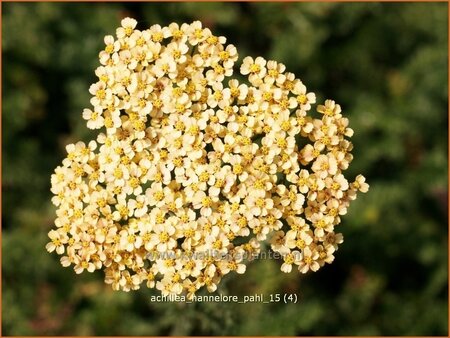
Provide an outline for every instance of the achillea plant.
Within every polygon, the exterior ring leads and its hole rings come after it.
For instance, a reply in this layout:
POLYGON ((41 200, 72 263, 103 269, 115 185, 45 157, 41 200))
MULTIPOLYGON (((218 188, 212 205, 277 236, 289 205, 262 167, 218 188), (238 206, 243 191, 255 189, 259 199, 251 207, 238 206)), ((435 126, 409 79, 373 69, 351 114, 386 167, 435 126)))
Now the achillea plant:
POLYGON ((57 208, 56 229, 50 231, 46 250, 60 254, 62 266, 73 266, 76 273, 105 269, 105 281, 116 290, 136 290, 144 283, 150 288, 155 287, 165 295, 186 293, 189 297, 205 285, 210 292, 215 291, 222 277, 232 271, 244 274, 247 262, 260 252, 262 242, 270 241, 272 250, 281 254, 284 260, 280 270, 289 273, 294 265, 301 273, 313 271, 334 260, 334 254, 344 237, 334 231, 358 191, 367 192, 368 185, 360 174, 351 184, 343 174, 352 160, 350 138, 353 133, 338 104, 329 99, 317 107, 320 118, 311 117, 310 110, 317 99, 294 74, 286 72, 283 64, 261 58, 245 57, 240 68, 241 74, 248 76, 248 84, 230 78, 239 55, 234 45, 225 45, 226 38, 215 36, 198 21, 180 26, 174 22, 167 27, 155 25, 144 31, 137 30, 135 19, 125 18, 114 36, 105 36, 106 47, 99 55, 101 66, 94 71, 99 80, 90 87, 92 109, 85 109, 82 115, 90 129, 103 129, 95 141, 67 145, 67 156, 51 177, 53 201, 57 208))

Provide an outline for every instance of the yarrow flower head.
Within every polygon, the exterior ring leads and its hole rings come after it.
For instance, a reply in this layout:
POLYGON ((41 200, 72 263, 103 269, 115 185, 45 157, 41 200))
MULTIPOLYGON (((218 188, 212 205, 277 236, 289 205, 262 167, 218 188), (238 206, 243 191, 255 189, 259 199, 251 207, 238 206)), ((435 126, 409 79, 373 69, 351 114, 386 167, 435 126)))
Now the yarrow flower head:
POLYGON ((263 242, 269 242, 272 250, 283 256, 281 271, 288 273, 295 268, 302 273, 317 270, 334 259, 334 254, 344 237, 334 230, 358 192, 367 192, 369 186, 361 174, 351 183, 343 174, 352 160, 352 144, 347 140, 353 133, 338 104, 329 99, 317 107, 317 118, 310 111, 316 100, 315 94, 307 91, 306 86, 280 63, 259 57, 244 57, 240 73, 248 77, 248 83, 231 78, 238 53, 234 45, 225 45, 227 38, 214 35, 198 21, 180 25, 173 23, 166 27, 155 25, 144 31, 136 30, 137 20, 125 18, 114 36, 105 36, 105 48, 99 54, 100 65, 95 72, 99 80, 90 87, 92 108, 82 111, 88 128, 101 130, 96 139, 87 144, 80 142, 66 146, 67 156, 51 177, 52 202, 57 206, 55 228, 49 232, 50 242, 46 247, 49 252, 56 251, 63 266, 73 266, 76 273, 104 269, 106 282, 116 290, 136 290, 143 284, 150 288, 156 288, 166 295, 186 293, 191 296, 202 287, 214 292, 223 276, 231 272, 244 273, 248 261, 260 252, 263 242))

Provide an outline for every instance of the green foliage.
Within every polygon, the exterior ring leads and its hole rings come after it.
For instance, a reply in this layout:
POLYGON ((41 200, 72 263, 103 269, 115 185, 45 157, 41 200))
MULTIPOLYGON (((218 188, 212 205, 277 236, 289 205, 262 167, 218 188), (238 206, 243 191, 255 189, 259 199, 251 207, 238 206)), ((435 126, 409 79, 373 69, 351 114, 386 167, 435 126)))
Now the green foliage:
POLYGON ((3 157, 2 322, 4 335, 330 335, 448 335, 447 206, 447 101, 447 3, 207 3, 4 3, 2 24, 3 78, 3 157), (50 174, 63 157, 65 144, 92 136, 84 126, 80 111, 89 105, 88 87, 94 80, 94 71, 104 35, 113 33, 124 15, 136 17, 142 29, 154 24, 200 20, 216 33, 225 35, 238 49, 241 55, 261 55, 285 63, 320 99, 333 98, 341 104, 354 130, 355 157, 349 173, 363 172, 371 186, 369 193, 356 200, 340 226, 345 238, 334 263, 313 274, 301 276, 295 272, 288 275, 279 272, 280 262, 265 259, 253 262, 244 276, 230 276, 219 286, 219 291, 230 295, 277 294, 299 294, 299 303, 245 304, 221 303, 150 303, 149 298, 155 292, 144 288, 134 293, 115 292, 105 285, 101 273, 77 275, 71 270, 62 268, 56 256, 45 253, 46 233, 53 223, 54 209, 50 202, 50 174))

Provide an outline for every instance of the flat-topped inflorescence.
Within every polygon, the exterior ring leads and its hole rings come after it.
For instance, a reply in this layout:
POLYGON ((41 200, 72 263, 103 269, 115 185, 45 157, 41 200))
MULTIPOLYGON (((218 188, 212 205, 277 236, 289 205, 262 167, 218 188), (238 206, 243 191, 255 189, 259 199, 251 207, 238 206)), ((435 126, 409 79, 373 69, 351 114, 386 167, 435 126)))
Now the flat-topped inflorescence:
POLYGON ((240 73, 248 77, 248 83, 231 78, 238 55, 236 47, 225 44, 225 37, 215 36, 198 21, 180 25, 173 23, 166 27, 155 25, 144 31, 136 30, 136 19, 125 18, 114 36, 105 36, 105 49, 99 53, 100 65, 95 72, 99 80, 90 87, 92 108, 82 111, 89 129, 102 129, 95 142, 70 144, 66 147, 68 155, 52 176, 53 203, 57 206, 55 228, 48 233, 51 240, 46 249, 60 254, 63 267, 73 265, 76 272, 105 270, 105 281, 116 290, 136 290, 142 284, 159 289, 165 295, 185 293, 191 296, 202 287, 214 292, 222 277, 232 271, 245 273, 246 263, 259 253, 263 242, 270 241, 272 250, 283 256, 282 272, 290 272, 295 265, 300 272, 315 271, 334 260, 334 254, 344 237, 334 231, 358 191, 367 192, 368 185, 360 174, 351 184, 343 174, 352 160, 350 138, 353 132, 339 105, 330 99, 317 107, 318 119, 309 112, 317 99, 294 74, 286 72, 284 64, 262 58, 244 57, 240 73))

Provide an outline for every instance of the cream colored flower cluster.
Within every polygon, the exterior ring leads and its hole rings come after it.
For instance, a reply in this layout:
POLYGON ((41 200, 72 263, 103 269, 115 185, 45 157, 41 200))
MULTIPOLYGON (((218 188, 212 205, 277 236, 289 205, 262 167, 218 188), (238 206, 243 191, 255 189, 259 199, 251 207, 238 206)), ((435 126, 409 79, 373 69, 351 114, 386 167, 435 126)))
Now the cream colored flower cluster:
POLYGON ((329 99, 317 108, 321 118, 312 118, 309 112, 316 99, 314 93, 308 93, 304 84, 291 73, 286 72, 284 64, 259 58, 245 57, 240 68, 241 75, 249 76, 247 84, 230 78, 239 55, 234 45, 225 45, 226 39, 214 35, 198 21, 180 25, 173 23, 166 27, 155 25, 144 31, 135 29, 137 21, 126 17, 114 36, 105 36, 106 47, 99 53, 100 65, 95 72, 99 80, 90 87, 92 109, 85 109, 82 115, 90 129, 103 129, 95 141, 67 145, 67 156, 51 177, 53 202, 57 207, 56 229, 50 231, 46 250, 60 254, 63 267, 73 265, 76 273, 104 269, 106 282, 116 290, 136 290, 143 282, 150 288, 155 287, 165 295, 185 293, 191 296, 202 286, 213 292, 223 276, 232 271, 244 274, 247 262, 260 252, 262 242, 270 240, 272 250, 283 256, 282 272, 290 272, 294 264, 300 272, 315 271, 334 260, 334 253, 343 239, 334 229, 358 192, 369 190, 361 174, 351 184, 343 175, 352 159, 352 144, 347 140, 353 133, 339 106, 329 99))

